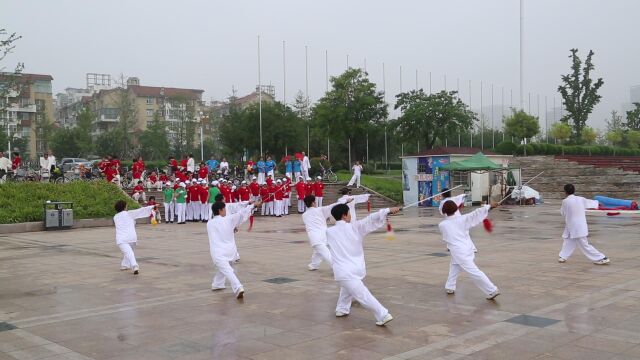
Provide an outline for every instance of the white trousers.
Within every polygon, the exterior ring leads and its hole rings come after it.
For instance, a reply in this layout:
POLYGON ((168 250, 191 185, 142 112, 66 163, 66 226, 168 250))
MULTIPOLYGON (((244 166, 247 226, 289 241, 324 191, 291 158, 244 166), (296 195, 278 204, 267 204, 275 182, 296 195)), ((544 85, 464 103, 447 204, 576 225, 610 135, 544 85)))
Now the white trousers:
POLYGON ((177 221, 178 223, 182 223, 185 222, 185 214, 186 212, 185 207, 186 209, 185 203, 176 203, 175 206, 175 210, 177 217, 177 221))
POLYGON ((297 202, 298 206, 298 211, 299 213, 303 213, 305 210, 305 205, 303 200, 299 199, 298 200, 297 202))
POLYGON ((118 244, 118 246, 121 251, 123 255, 123 258, 121 262, 121 267, 126 268, 132 268, 138 265, 135 257, 133 249, 135 248, 136 244, 135 242, 129 243, 118 244))
POLYGON ((302 174, 301 174, 303 177, 305 181, 309 178, 309 169, 304 168, 300 169, 302 170, 302 174))
POLYGON ((162 191, 162 182, 157 181, 154 183, 150 181, 147 181, 146 184, 147 189, 151 189, 155 187, 158 191, 162 191))
POLYGON ((265 183, 265 173, 258 172, 260 173, 258 173, 258 177, 257 181, 259 185, 260 184, 261 185, 265 183))
POLYGON ((591 261, 597 261, 602 259, 606 256, 599 251, 589 243, 587 237, 581 237, 579 238, 565 238, 559 256, 562 258, 567 259, 571 256, 577 246, 578 246, 585 256, 591 261))
POLYGON ((323 197, 316 197, 316 204, 318 207, 322 207, 323 201, 323 197))
POLYGON ((336 311, 348 314, 350 312, 352 300, 355 299, 366 309, 373 312, 377 321, 382 321, 389 312, 370 292, 364 284, 362 280, 346 280, 344 281, 338 281, 341 288, 336 308, 336 311))
POLYGON ((283 201, 283 214, 285 215, 289 215, 290 198, 285 198, 283 201))
POLYGON ((311 258, 310 267, 315 269, 319 268, 320 265, 323 260, 331 267, 332 265, 332 260, 330 252, 326 244, 317 244, 312 247, 313 251, 311 258))
POLYGON ((145 202, 146 202, 146 193, 144 192, 133 193, 132 197, 135 201, 139 201, 140 198, 142 198, 142 201, 145 202))
POLYGON ((274 170, 271 170, 267 172, 267 175, 271 175, 272 179, 275 179, 275 175, 274 170))
POLYGON ((263 215, 274 215, 274 201, 270 201, 263 204, 265 205, 263 215))
POLYGON ((290 179, 292 179, 292 172, 287 172, 285 173, 286 177, 288 177, 290 179))
MULTIPOLYGON (((300 172, 294 172, 294 178, 292 179, 293 183, 297 183, 301 174, 300 172)), ((306 181, 306 177, 304 180, 306 181)))
POLYGON ((201 220, 208 220, 210 219, 210 215, 211 209, 212 204, 207 202, 208 203, 202 203, 201 206, 201 220))
POLYGON ((347 186, 352 186, 355 182, 357 185, 355 186, 360 187, 360 174, 354 174, 350 180, 347 186))
POLYGON ((283 215, 283 206, 284 200, 275 200, 274 203, 274 214, 275 216, 279 216, 283 215))
POLYGON ((164 202, 165 221, 169 221, 173 222, 174 221, 175 213, 175 204, 173 201, 168 203, 164 202))
POLYGON ((448 278, 444 288, 448 289, 455 290, 458 276, 462 270, 467 272, 470 276, 475 285, 483 291, 487 295, 497 290, 497 288, 483 272, 476 265, 472 259, 461 264, 456 264, 450 263, 450 269, 448 278))
POLYGON ((188 221, 193 220, 193 211, 192 204, 191 202, 187 202, 186 204, 185 202, 185 220, 188 221))
POLYGON ((217 269, 212 281, 212 288, 221 288, 225 287, 226 280, 228 280, 231 286, 234 293, 237 293, 238 289, 242 286, 239 280, 235 274, 233 267, 233 262, 223 261, 218 261, 214 260, 214 263, 217 269))

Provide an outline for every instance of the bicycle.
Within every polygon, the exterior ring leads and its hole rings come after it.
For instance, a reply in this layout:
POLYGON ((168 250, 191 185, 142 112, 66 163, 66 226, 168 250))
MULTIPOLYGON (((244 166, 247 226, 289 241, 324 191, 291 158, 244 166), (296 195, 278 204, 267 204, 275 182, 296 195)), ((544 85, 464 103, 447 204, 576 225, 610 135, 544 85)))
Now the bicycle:
POLYGON ((321 173, 317 174, 317 176, 321 176, 323 181, 330 183, 337 183, 338 181, 338 175, 333 172, 332 167, 330 167, 326 169, 325 168, 321 166, 321 173))

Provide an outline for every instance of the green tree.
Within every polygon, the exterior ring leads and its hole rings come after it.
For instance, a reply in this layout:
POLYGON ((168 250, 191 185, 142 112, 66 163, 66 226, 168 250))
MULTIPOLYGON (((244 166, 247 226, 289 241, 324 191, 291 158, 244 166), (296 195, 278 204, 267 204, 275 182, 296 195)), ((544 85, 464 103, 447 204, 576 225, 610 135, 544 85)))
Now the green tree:
POLYGON ((615 131, 617 130, 621 130, 625 128, 625 125, 623 121, 622 116, 618 115, 617 111, 613 110, 610 115, 610 119, 605 119, 606 127, 607 132, 615 131))
MULTIPOLYGON (((291 108, 279 102, 272 103, 263 103, 262 108, 263 148, 265 155, 272 155, 277 162, 285 153, 285 148, 290 153, 306 147, 306 124, 291 108)), ((258 125, 259 111, 258 104, 253 104, 244 109, 232 108, 229 114, 224 119, 220 127, 220 133, 221 141, 224 147, 224 154, 232 158, 238 159, 244 154, 256 159, 260 152, 259 123, 258 125)))
POLYGON ((470 130, 477 118, 475 113, 469 109, 467 105, 458 98, 456 91, 447 92, 443 91, 432 94, 427 94, 421 89, 397 94, 395 108, 401 110, 401 115, 393 122, 399 135, 405 140, 416 140, 421 142, 421 149, 432 149, 438 139, 442 144, 447 136, 470 130))
POLYGON ((636 148, 640 147, 640 131, 636 130, 629 130, 626 135, 627 135, 627 141, 631 148, 636 148))
POLYGON ((331 88, 318 102, 312 110, 313 124, 318 129, 317 133, 323 135, 324 139, 331 138, 332 154, 347 154, 351 143, 351 159, 362 159, 366 151, 366 136, 367 132, 384 121, 388 115, 387 105, 384 101, 384 94, 376 89, 376 85, 369 80, 366 73, 361 69, 350 68, 340 75, 331 78, 331 88))
POLYGON ((82 155, 78 137, 76 129, 60 128, 54 130, 53 135, 49 144, 51 149, 58 158, 69 157, 78 157, 82 155))
POLYGON ((169 115, 170 119, 173 119, 169 128, 173 136, 172 148, 176 156, 180 157, 193 152, 195 148, 195 137, 196 129, 200 124, 196 121, 195 105, 194 101, 182 96, 177 96, 169 99, 170 108, 169 115))
POLYGON ((122 129, 117 127, 109 131, 103 133, 98 136, 95 143, 97 154, 113 154, 121 156, 124 152, 124 142, 121 140, 123 136, 122 129))
POLYGON ((572 60, 571 73, 566 75, 561 75, 562 84, 557 88, 563 98, 566 114, 560 121, 567 122, 571 119, 573 123, 574 136, 577 143, 582 142, 582 131, 584 128, 587 120, 595 105, 599 103, 601 96, 597 93, 604 83, 601 77, 594 83, 590 73, 595 69, 591 59, 594 53, 591 49, 584 63, 584 66, 578 55, 578 49, 570 49, 571 55, 569 56, 572 60))
POLYGON ((607 140, 611 145, 616 146, 622 146, 624 142, 625 138, 625 136, 624 131, 619 129, 620 130, 614 130, 607 132, 606 137, 607 140))
POLYGON ((95 120, 95 116, 89 108, 85 106, 80 110, 76 116, 76 126, 74 129, 75 136, 79 149, 79 154, 82 156, 90 155, 94 153, 95 147, 92 137, 92 132, 95 120))
POLYGON ((523 110, 518 110, 512 109, 512 113, 511 116, 507 117, 504 122, 505 130, 505 135, 518 139, 519 141, 533 137, 539 133, 540 131, 539 121, 537 117, 528 114, 523 110))
POLYGON ((635 107, 634 109, 626 112, 627 118, 626 124, 626 128, 630 130, 640 130, 640 103, 637 102, 633 104, 635 107))
POLYGON ((583 129, 582 137, 584 142, 589 145, 594 143, 596 140, 598 135, 595 129, 593 129, 593 128, 588 126, 583 129))
POLYGON ((168 135, 165 121, 161 118, 157 112, 156 112, 151 123, 145 131, 140 136, 139 140, 140 148, 140 155, 149 160, 163 160, 168 158, 170 149, 170 145, 168 139, 168 135))
POLYGON ((122 144, 117 146, 121 148, 119 153, 121 158, 129 158, 133 156, 133 134, 136 129, 136 109, 134 101, 126 88, 120 88, 118 91, 117 103, 118 115, 119 120, 118 121, 117 128, 121 136, 117 141, 122 144))
MULTIPOLYGON (((554 138, 559 141, 562 146, 565 141, 571 137, 571 132, 572 132, 571 128, 568 124, 561 122, 557 122, 552 125, 551 129, 551 133, 554 138)), ((564 156, 564 147, 562 147, 562 153, 564 156)))

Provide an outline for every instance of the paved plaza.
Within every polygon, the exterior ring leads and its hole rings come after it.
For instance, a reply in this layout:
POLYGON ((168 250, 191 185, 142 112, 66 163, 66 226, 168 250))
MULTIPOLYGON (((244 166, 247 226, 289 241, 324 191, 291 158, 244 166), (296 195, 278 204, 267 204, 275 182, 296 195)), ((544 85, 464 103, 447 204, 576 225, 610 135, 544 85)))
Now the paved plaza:
POLYGON ((479 251, 476 261, 503 293, 494 301, 487 301, 466 275, 461 275, 455 295, 448 295, 443 291, 450 259, 437 231, 438 218, 432 210, 415 210, 391 218, 397 239, 388 242, 382 230, 365 238, 367 269, 366 285, 396 319, 384 327, 376 327, 373 315, 355 303, 350 316, 336 319, 334 312, 339 290, 326 263, 315 273, 307 270, 311 250, 299 215, 282 218, 257 218, 251 233, 244 224, 236 237, 241 258, 236 271, 246 291, 244 300, 236 300, 229 288, 221 292, 210 291, 213 268, 204 224, 139 225, 136 254, 141 267, 140 276, 118 270, 121 256, 114 240, 114 228, 99 228, 0 235, 0 360, 9 359, 275 359, 640 359, 640 219, 589 217, 592 243, 613 260, 609 266, 594 266, 578 251, 564 265, 557 262, 563 225, 558 201, 538 207, 504 207, 491 212, 495 231, 489 235, 480 227, 471 232, 479 251))

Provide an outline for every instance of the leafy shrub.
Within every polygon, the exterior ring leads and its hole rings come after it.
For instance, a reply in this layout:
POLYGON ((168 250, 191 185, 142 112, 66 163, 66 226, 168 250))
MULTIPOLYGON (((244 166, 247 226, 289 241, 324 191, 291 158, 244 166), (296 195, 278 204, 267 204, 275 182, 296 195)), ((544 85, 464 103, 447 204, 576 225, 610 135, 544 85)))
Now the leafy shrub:
MULTIPOLYGON (((563 154, 570 155, 607 155, 611 156, 615 155, 624 156, 640 156, 640 150, 634 149, 597 145, 569 145, 565 146, 553 144, 534 143, 532 144, 527 144, 527 155, 559 155, 563 154)), ((519 155, 524 155, 524 145, 517 145, 517 150, 513 153, 519 155)), ((507 151, 503 151, 499 148, 504 142, 498 145, 495 149, 496 152, 502 154, 511 154, 507 151)), ((502 145, 506 147, 507 145, 502 145)))
POLYGON ((29 182, 15 183, 8 183, 0 185, 0 223, 15 223, 37 221, 43 221, 43 205, 47 200, 56 201, 69 201, 74 203, 74 219, 99 218, 108 218, 115 215, 114 205, 117 200, 126 200, 131 209, 139 207, 131 198, 124 193, 116 185, 101 181, 87 182, 80 181, 62 184, 29 182))
POLYGON ((494 151, 497 153, 505 155, 511 155, 515 154, 519 146, 512 142, 508 141, 502 141, 495 147, 494 151))

